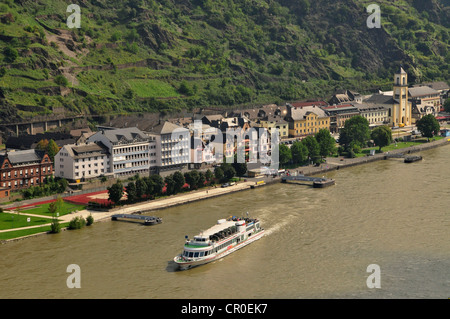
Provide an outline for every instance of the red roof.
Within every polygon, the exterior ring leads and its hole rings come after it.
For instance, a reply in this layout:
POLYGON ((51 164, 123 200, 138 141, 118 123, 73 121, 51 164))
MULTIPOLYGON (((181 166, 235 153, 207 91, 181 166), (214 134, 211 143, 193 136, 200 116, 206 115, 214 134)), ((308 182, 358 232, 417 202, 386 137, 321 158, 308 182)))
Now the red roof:
POLYGON ((349 107, 353 107, 353 105, 351 104, 343 104, 341 105, 336 105, 324 107, 322 108, 327 109, 333 109, 338 108, 349 107))
POLYGON ((290 103, 293 107, 297 107, 314 106, 312 105, 321 106, 327 106, 328 104, 326 102, 322 101, 311 101, 307 102, 296 102, 290 103))

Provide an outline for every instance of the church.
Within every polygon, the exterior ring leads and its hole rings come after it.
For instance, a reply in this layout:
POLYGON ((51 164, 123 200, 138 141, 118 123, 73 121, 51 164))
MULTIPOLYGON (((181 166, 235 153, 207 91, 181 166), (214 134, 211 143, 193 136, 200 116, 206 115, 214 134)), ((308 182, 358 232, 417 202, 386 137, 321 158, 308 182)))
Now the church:
POLYGON ((407 73, 401 67, 398 73, 394 74, 393 92, 385 92, 373 95, 363 102, 381 105, 388 109, 389 125, 392 127, 400 126, 398 127, 410 126, 413 124, 412 119, 412 104, 409 100, 408 91, 407 73))
POLYGON ((393 104, 391 108, 390 117, 390 124, 393 126, 410 126, 412 123, 412 108, 411 104, 408 99, 407 73, 400 67, 400 72, 394 75, 393 100, 393 104))

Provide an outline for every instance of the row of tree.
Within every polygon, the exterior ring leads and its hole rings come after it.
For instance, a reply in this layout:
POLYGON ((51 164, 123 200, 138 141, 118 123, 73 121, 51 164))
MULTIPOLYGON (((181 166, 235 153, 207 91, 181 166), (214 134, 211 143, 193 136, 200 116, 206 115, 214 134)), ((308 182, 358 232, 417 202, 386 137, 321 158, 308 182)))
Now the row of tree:
MULTIPOLYGON (((359 115, 352 117, 346 121, 340 133, 339 140, 340 147, 337 150, 341 154, 347 154, 348 157, 355 157, 355 154, 360 152, 362 148, 369 146, 369 142, 373 141, 373 144, 379 147, 379 153, 383 147, 388 146, 393 142, 392 131, 387 125, 379 126, 370 131, 369 122, 365 117, 359 115)), ((294 142, 290 148, 283 144, 280 145, 279 152, 279 160, 281 165, 292 163, 297 164, 314 163, 318 163, 322 161, 324 157, 332 155, 336 153, 336 145, 335 140, 327 129, 321 129, 317 134, 305 137, 303 140, 294 142)), ((430 114, 423 117, 416 122, 417 129, 421 132, 422 136, 429 138, 439 134, 440 129, 440 125, 434 116, 430 114)))
MULTIPOLYGON (((393 142, 392 131, 387 125, 379 126, 370 131, 369 124, 367 119, 359 115, 351 118, 346 121, 343 128, 340 133, 339 142, 342 152, 347 152, 349 157, 354 157, 362 148, 367 147, 370 140, 372 140, 375 145, 379 147, 379 152, 381 152, 382 147, 388 146, 393 142)), ((423 136, 429 138, 439 134, 440 130, 440 125, 436 118, 431 114, 429 114, 424 116, 416 122, 416 126, 423 136)))
POLYGON ((28 199, 56 194, 63 193, 65 192, 68 185, 68 181, 63 178, 54 178, 53 176, 45 177, 43 184, 29 187, 30 188, 24 188, 20 190, 24 199, 28 199))
POLYGON ((327 129, 320 129, 318 133, 314 135, 310 135, 299 141, 295 141, 290 148, 284 144, 280 144, 279 149, 279 161, 282 166, 289 163, 300 164, 304 164, 312 162, 317 163, 321 162, 323 158, 332 155, 336 152, 336 142, 327 129))
POLYGON ((228 181, 237 175, 241 176, 245 174, 247 170, 246 164, 232 163, 234 164, 223 163, 214 169, 214 173, 209 169, 205 172, 194 170, 184 173, 177 171, 163 178, 158 174, 142 177, 137 176, 124 187, 121 181, 118 181, 110 187, 108 187, 109 200, 115 204, 119 204, 125 192, 127 193, 127 203, 133 203, 148 199, 153 199, 158 196, 176 194, 186 190, 195 190, 206 186, 213 185, 217 182, 223 183, 228 181))

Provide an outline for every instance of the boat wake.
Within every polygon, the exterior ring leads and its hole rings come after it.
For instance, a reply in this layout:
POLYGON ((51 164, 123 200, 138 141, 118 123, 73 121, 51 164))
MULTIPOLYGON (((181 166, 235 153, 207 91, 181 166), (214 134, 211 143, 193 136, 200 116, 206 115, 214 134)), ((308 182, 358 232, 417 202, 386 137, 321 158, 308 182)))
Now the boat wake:
POLYGON ((279 221, 275 224, 270 224, 268 220, 271 218, 267 217, 261 218, 261 222, 262 221, 264 225, 268 225, 268 226, 265 230, 265 236, 267 236, 276 233, 281 230, 282 230, 287 226, 292 223, 294 219, 298 218, 299 217, 294 215, 290 215, 286 217, 283 217, 280 222, 278 218, 277 221, 279 221))

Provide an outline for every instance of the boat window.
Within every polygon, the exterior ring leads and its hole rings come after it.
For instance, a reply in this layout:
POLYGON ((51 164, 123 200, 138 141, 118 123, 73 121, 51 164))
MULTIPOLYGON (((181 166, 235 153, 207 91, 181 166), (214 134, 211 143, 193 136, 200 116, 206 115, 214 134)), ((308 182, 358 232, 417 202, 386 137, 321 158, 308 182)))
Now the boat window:
POLYGON ((193 257, 194 253, 193 252, 189 252, 189 257, 193 257))
POLYGON ((199 255, 199 257, 203 257, 204 256, 204 252, 200 252, 199 255))
POLYGON ((195 252, 194 255, 194 257, 198 257, 199 256, 199 252, 195 252))
POLYGON ((204 256, 207 256, 209 252, 210 251, 205 251, 204 256))

